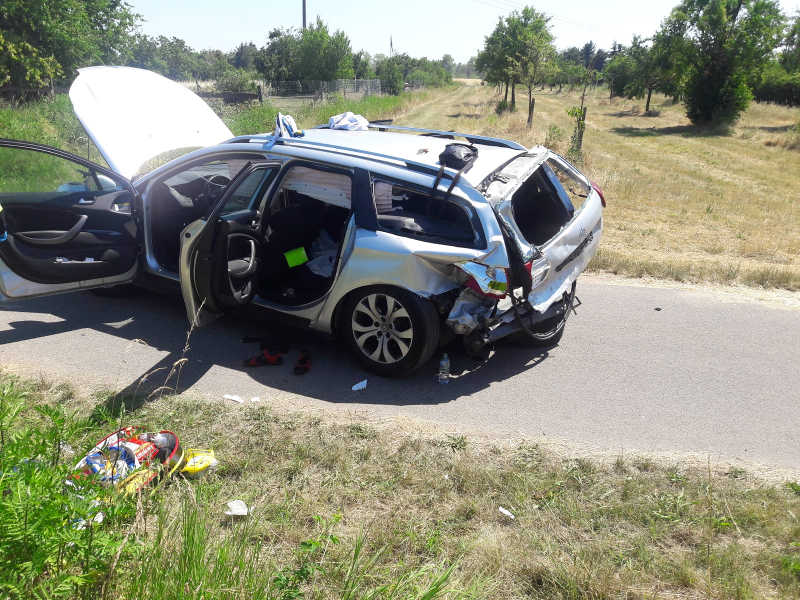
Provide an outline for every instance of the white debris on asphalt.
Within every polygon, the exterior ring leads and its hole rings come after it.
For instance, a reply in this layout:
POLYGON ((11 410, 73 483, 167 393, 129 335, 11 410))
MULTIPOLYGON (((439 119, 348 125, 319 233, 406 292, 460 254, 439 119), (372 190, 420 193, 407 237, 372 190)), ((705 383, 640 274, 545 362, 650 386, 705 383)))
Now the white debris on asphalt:
POLYGON ((236 395, 229 394, 225 394, 223 397, 224 399, 233 401, 240 404, 244 402, 244 401, 240 396, 236 395))

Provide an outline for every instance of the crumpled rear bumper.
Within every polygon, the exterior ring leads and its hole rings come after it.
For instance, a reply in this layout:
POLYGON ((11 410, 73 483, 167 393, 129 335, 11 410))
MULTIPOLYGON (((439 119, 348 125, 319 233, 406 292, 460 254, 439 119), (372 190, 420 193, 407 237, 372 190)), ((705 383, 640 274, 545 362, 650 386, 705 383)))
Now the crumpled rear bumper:
MULTIPOLYGON (((570 297, 574 284, 596 252, 602 232, 602 207, 600 199, 596 192, 592 192, 581 210, 567 227, 540 249, 549 266, 547 274, 541 282, 532 289, 527 298, 523 300, 515 311, 508 299, 500 305, 498 313, 482 331, 477 329, 470 333, 469 346, 475 348, 481 344, 491 343, 525 330, 519 319, 524 319, 526 326, 530 329, 541 323, 557 317, 562 317, 570 305, 570 297)), ((476 306, 476 310, 483 309, 476 306)))

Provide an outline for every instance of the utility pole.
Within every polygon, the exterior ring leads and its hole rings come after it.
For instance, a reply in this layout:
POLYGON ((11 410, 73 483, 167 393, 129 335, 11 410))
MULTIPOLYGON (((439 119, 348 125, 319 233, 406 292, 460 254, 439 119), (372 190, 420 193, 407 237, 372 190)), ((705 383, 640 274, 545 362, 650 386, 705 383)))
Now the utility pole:
POLYGON ((304 31, 306 28, 306 0, 302 0, 302 27, 304 31))

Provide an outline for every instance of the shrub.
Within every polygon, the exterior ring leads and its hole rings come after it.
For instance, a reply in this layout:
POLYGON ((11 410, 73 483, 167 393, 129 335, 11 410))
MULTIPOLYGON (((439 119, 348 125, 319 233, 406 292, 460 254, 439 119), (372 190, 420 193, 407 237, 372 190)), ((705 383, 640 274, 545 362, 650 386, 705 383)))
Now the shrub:
POLYGON ((760 79, 754 87, 753 96, 758 101, 772 102, 792 106, 800 106, 800 72, 789 73, 778 62, 772 62, 765 69, 760 79))
POLYGON ((215 84, 216 89, 221 92, 256 92, 256 85, 254 81, 255 75, 243 69, 231 69, 224 72, 217 80, 215 84))
POLYGON ((744 72, 731 72, 722 64, 710 63, 701 68, 696 68, 690 75, 686 85, 685 96, 685 102, 688 118, 696 125, 727 125, 736 121, 740 115, 748 106, 752 98, 752 94, 745 80, 744 72))
POLYGON ((559 146, 564 137, 564 131, 556 125, 550 125, 547 131, 544 146, 551 149, 558 149, 559 146))

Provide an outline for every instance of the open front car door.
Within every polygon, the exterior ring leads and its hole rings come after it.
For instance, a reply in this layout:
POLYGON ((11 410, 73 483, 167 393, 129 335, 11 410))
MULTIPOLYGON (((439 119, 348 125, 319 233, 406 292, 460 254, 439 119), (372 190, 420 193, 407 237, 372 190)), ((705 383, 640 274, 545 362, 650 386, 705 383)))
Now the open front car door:
POLYGON ((261 232, 260 208, 280 166, 276 163, 259 162, 248 164, 232 181, 207 219, 200 219, 191 223, 182 231, 179 265, 181 288, 191 326, 203 326, 229 310, 249 303, 257 293, 259 267, 264 241, 261 232))
POLYGON ((0 302, 131 282, 137 274, 139 252, 136 192, 127 179, 101 166, 59 149, 29 142, 0 139, 0 302))

